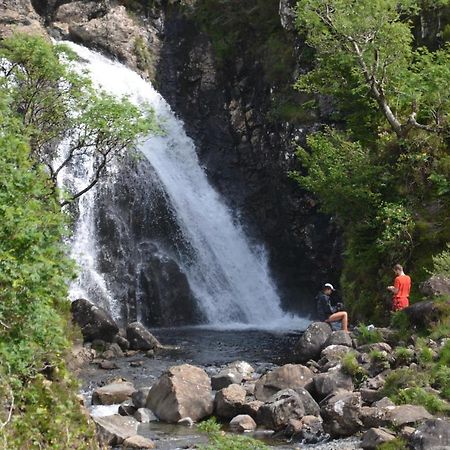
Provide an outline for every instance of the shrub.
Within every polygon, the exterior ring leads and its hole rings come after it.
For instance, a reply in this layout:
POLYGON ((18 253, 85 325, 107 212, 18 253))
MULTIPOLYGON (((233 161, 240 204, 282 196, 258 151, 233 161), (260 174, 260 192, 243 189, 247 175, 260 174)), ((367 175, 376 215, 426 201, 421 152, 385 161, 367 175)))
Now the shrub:
POLYGON ((395 438, 394 440, 381 444, 378 448, 378 450, 405 450, 408 448, 407 443, 404 439, 400 438, 395 438))
POLYGON ((201 450, 270 450, 267 446, 261 442, 250 437, 227 434, 221 431, 221 427, 214 417, 199 424, 198 429, 208 434, 209 443, 205 445, 201 445, 197 448, 201 450))
POLYGON ((396 347, 393 352, 394 356, 397 366, 406 365, 411 363, 414 359, 414 351, 408 348, 404 347, 396 347))
POLYGON ((383 337, 380 331, 375 328, 370 328, 367 326, 362 324, 357 327, 357 339, 359 345, 370 344, 376 343, 384 341, 383 337))
POLYGON ((383 388, 383 395, 392 398, 397 394, 399 390, 404 389, 410 387, 422 387, 427 385, 429 377, 427 373, 423 372, 418 372, 415 370, 408 368, 401 368, 391 372, 386 378, 385 384, 383 388))
POLYGON ((355 385, 359 386, 364 381, 367 379, 367 371, 358 363, 355 352, 348 352, 343 356, 341 361, 342 369, 346 373, 351 376, 355 384, 355 385))
POLYGON ((423 388, 419 387, 412 387, 399 390, 391 399, 397 404, 408 404, 421 405, 428 411, 433 414, 440 413, 450 413, 450 405, 441 399, 435 394, 427 391, 423 388))

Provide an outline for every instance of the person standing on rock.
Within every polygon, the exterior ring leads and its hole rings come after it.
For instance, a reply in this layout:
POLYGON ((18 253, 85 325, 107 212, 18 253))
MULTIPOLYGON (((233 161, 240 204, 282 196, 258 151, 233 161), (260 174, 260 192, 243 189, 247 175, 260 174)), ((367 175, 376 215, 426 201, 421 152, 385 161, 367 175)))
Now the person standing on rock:
POLYGON ((341 311, 342 304, 338 304, 337 306, 332 306, 331 303, 330 297, 333 291, 335 291, 333 285, 329 283, 325 283, 322 289, 316 297, 317 303, 317 310, 320 320, 328 323, 333 322, 341 322, 343 331, 348 332, 348 316, 346 311, 341 311))
POLYGON ((393 292, 392 304, 392 308, 391 308, 393 312, 399 311, 409 306, 409 297, 411 286, 411 277, 405 274, 403 268, 400 264, 396 264, 393 268, 394 272, 396 275, 393 286, 387 286, 388 291, 393 292))

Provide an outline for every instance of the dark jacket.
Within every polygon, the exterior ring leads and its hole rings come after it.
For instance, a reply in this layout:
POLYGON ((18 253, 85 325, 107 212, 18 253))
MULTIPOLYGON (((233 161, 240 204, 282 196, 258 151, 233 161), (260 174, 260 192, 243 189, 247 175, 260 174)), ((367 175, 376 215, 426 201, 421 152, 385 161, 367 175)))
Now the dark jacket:
POLYGON ((331 314, 335 313, 338 309, 338 308, 331 305, 330 297, 321 291, 316 297, 317 307, 317 311, 319 319, 319 320, 324 321, 328 319, 331 314))

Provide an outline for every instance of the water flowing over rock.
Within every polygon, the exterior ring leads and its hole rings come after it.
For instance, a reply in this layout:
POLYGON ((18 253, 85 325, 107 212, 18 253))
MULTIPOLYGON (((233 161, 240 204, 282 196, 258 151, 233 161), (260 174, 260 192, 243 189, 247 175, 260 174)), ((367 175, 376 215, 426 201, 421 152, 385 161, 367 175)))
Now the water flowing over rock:
POLYGON ((184 365, 171 367, 168 371, 164 373, 152 387, 148 394, 147 403, 147 407, 153 411, 159 419, 172 423, 176 423, 181 419, 188 417, 195 421, 200 420, 211 415, 213 410, 213 401, 211 395, 212 393, 209 378, 205 371, 197 367, 186 364, 184 365))

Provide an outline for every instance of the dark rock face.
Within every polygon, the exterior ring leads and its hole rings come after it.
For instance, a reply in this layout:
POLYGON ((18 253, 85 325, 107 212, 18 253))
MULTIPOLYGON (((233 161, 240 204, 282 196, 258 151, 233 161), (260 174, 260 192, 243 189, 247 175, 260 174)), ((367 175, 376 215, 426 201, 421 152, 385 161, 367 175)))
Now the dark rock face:
POLYGON ((131 349, 136 350, 153 350, 160 346, 159 342, 141 323, 137 322, 133 322, 127 326, 126 333, 127 331, 127 338, 130 343, 131 349))
MULTIPOLYGON (((335 273, 339 265, 339 248, 334 227, 327 218, 317 212, 316 202, 308 195, 301 191, 296 183, 288 177, 288 171, 298 168, 294 156, 296 144, 304 141, 307 132, 316 127, 315 123, 291 124, 267 120, 273 107, 271 90, 275 89, 268 81, 261 62, 254 59, 252 41, 239 43, 239 58, 218 66, 215 51, 208 37, 200 31, 197 23, 173 9, 166 16, 160 59, 156 77, 160 91, 172 107, 183 118, 188 133, 197 144, 200 158, 206 168, 209 178, 230 205, 238 211, 250 234, 266 245, 269 252, 269 262, 283 299, 284 307, 294 310, 310 311, 313 295, 320 280, 335 273)), ((294 82, 295 73, 285 82, 290 85, 294 82)), ((273 1, 274 9, 274 15, 278 14, 278 3, 273 1)), ((286 70, 294 72, 297 68, 291 67, 286 70)))
POLYGON ((99 308, 87 300, 83 299, 78 299, 71 303, 71 310, 74 321, 79 325, 85 341, 86 342, 94 341, 96 339, 100 339, 107 342, 112 342, 119 331, 118 326, 107 312, 101 308, 99 308))

